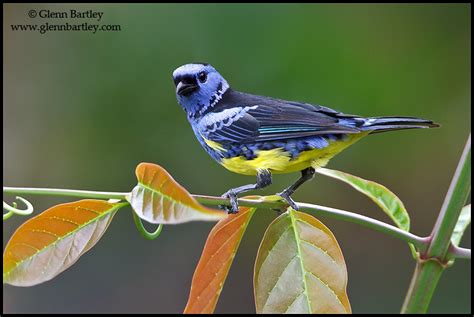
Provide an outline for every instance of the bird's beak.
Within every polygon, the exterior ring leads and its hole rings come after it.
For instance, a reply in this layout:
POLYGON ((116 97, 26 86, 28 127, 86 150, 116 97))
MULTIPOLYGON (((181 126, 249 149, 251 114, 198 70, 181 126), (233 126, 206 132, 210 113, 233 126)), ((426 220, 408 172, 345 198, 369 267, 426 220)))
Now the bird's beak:
POLYGON ((177 86, 176 87, 176 93, 180 95, 187 96, 188 96, 198 88, 196 85, 187 83, 179 82, 177 86))

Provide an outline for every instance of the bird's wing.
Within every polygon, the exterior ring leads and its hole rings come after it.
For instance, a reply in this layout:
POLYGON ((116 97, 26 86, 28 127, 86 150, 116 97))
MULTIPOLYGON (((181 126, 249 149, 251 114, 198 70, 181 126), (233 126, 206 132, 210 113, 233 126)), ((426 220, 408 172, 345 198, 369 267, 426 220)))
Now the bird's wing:
POLYGON ((360 117, 343 114, 326 107, 280 100, 261 97, 259 100, 251 99, 255 103, 243 101, 241 107, 231 103, 223 106, 207 114, 199 122, 199 130, 206 139, 221 143, 248 143, 268 141, 273 141, 319 135, 357 133, 361 131, 357 127, 363 123, 360 117))

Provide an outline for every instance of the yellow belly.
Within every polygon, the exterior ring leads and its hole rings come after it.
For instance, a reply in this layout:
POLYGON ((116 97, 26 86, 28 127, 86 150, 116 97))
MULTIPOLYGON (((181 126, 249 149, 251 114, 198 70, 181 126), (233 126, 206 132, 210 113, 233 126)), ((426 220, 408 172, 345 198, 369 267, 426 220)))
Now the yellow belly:
POLYGON ((268 170, 274 173, 287 173, 300 171, 311 166, 317 168, 325 166, 331 158, 360 139, 368 134, 368 131, 356 134, 350 134, 345 140, 337 141, 330 141, 329 145, 322 149, 315 149, 301 152, 297 157, 292 159, 290 153, 281 148, 277 148, 269 150, 263 150, 257 151, 254 159, 249 160, 242 156, 222 159, 221 164, 230 171, 240 174, 249 175, 256 175, 258 170, 268 170))

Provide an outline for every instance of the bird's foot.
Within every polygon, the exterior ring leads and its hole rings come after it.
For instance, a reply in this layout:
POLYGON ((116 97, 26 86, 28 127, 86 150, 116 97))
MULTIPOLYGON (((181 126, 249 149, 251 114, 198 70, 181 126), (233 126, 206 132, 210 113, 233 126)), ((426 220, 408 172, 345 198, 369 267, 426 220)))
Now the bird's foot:
POLYGON ((221 197, 230 199, 230 206, 228 205, 219 205, 220 208, 224 210, 229 214, 234 214, 238 213, 239 209, 237 199, 237 194, 231 189, 222 195, 221 197))
POLYGON ((285 190, 280 193, 275 194, 277 195, 284 199, 286 202, 292 209, 297 210, 298 210, 298 207, 291 197, 289 193, 285 190))

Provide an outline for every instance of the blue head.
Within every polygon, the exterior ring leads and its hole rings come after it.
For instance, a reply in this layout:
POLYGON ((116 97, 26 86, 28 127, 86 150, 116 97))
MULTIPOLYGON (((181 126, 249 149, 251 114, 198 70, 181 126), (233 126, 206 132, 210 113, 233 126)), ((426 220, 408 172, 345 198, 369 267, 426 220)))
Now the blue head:
POLYGON ((195 118, 204 113, 207 109, 211 108, 221 99, 223 94, 229 87, 227 82, 210 64, 196 63, 191 63, 178 67, 173 73, 173 78, 176 88, 176 94, 178 102, 186 112, 189 118, 195 118))

